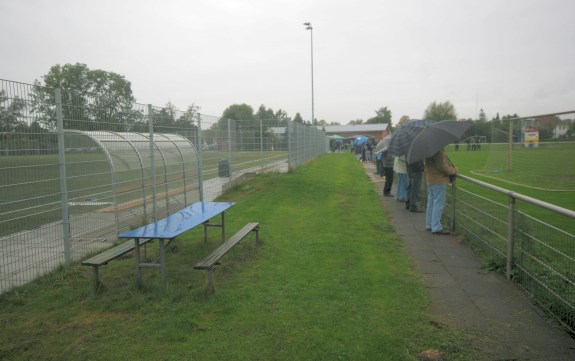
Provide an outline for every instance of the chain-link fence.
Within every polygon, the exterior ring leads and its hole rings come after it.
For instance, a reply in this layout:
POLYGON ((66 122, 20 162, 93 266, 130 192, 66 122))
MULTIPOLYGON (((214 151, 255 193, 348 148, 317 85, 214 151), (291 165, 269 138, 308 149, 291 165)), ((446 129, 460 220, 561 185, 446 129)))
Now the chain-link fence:
POLYGON ((57 267, 83 258, 114 243, 118 234, 172 214, 192 202, 213 200, 230 185, 249 173, 282 172, 327 152, 328 140, 324 132, 283 119, 238 121, 203 115, 191 108, 184 112, 170 107, 157 107, 119 100, 111 94, 88 96, 69 91, 0 80, 0 233, 0 292, 25 283, 57 267))
POLYGON ((504 270, 506 277, 517 282, 544 308, 557 318, 571 333, 575 333, 575 221, 575 212, 559 207, 464 176, 457 176, 458 180, 452 186, 444 214, 451 223, 451 229, 463 234, 487 256, 489 268, 504 270), (457 187, 456 183, 464 181, 471 183, 478 188, 467 190, 457 187))

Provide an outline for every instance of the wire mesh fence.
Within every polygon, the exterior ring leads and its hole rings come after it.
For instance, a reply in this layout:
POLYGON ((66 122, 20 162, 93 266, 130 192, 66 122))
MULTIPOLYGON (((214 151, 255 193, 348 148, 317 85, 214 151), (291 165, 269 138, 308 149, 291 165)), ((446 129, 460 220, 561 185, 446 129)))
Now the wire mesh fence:
POLYGON ((327 152, 328 140, 324 132, 282 119, 238 121, 200 114, 193 108, 183 111, 170 107, 157 107, 122 101, 110 94, 89 96, 69 91, 0 80, 0 233, 0 292, 25 283, 57 267, 83 258, 114 243, 118 234, 172 214, 193 202, 213 200, 229 186, 249 173, 282 172, 327 152))
POLYGON ((462 234, 487 255, 489 268, 504 270, 507 277, 517 282, 545 309, 564 325, 571 333, 575 333, 575 235, 573 231, 575 212, 562 208, 513 192, 486 184, 465 176, 458 176, 458 182, 466 181, 482 187, 472 191, 462 189, 453 184, 451 197, 447 197, 448 200, 444 214, 451 223, 451 228, 462 234))

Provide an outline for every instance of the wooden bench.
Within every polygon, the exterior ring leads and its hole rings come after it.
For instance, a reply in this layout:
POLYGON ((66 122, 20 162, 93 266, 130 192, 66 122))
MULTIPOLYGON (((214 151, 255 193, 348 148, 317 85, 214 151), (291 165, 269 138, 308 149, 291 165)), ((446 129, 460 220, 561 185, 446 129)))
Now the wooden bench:
POLYGON ((136 263, 136 274, 139 282, 141 279, 141 268, 160 268, 162 285, 166 287, 166 273, 165 248, 179 235, 199 225, 203 225, 204 231, 204 241, 207 241, 207 231, 208 227, 218 227, 222 228, 222 241, 225 241, 225 219, 224 212, 235 204, 232 202, 197 202, 167 217, 147 225, 119 235, 118 238, 131 239, 131 240, 120 245, 107 250, 83 262, 81 265, 92 266, 94 270, 94 286, 96 292, 99 286, 98 271, 98 267, 106 264, 110 261, 134 249, 134 256, 136 263), (159 240, 159 262, 153 263, 140 262, 140 246, 155 239, 159 240), (221 223, 218 224, 210 223, 210 220, 221 214, 221 223), (164 244, 167 239, 168 243, 164 244))
POLYGON ((259 223, 253 223, 249 223, 216 249, 209 255, 195 265, 194 268, 200 270, 207 270, 208 274, 208 278, 206 290, 209 292, 214 292, 214 276, 213 267, 218 263, 219 259, 225 255, 230 250, 251 232, 256 232, 256 245, 259 245, 259 223))
MULTIPOLYGON (((130 240, 107 250, 82 262, 82 265, 87 266, 93 266, 93 272, 94 292, 96 292, 100 286, 99 277, 99 267, 106 264, 110 261, 120 257, 131 251, 135 248, 135 243, 130 240)), ((150 241, 151 240, 146 239, 142 239, 138 242, 142 245, 150 241)))

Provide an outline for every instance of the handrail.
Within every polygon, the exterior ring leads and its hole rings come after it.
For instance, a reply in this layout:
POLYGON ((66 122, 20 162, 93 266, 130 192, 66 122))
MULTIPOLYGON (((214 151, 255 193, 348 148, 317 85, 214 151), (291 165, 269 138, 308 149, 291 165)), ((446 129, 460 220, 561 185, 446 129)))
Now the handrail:
POLYGON ((487 183, 478 180, 467 176, 461 175, 457 175, 457 177, 483 187, 511 197, 517 199, 536 205, 543 208, 563 215, 571 218, 575 218, 575 211, 574 211, 561 207, 524 195, 520 193, 515 192, 487 183))

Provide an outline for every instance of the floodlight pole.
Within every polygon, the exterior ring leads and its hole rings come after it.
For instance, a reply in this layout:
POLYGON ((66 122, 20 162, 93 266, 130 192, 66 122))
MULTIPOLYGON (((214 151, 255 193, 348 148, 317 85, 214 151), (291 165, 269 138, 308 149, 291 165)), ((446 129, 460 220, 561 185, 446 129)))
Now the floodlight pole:
POLYGON ((313 53, 313 28, 310 22, 307 22, 302 25, 306 26, 306 30, 310 30, 311 40, 311 87, 312 107, 312 125, 315 125, 314 106, 314 74, 313 53))

